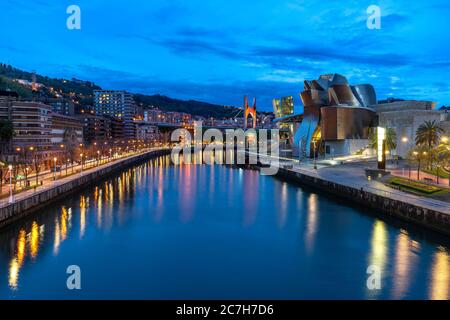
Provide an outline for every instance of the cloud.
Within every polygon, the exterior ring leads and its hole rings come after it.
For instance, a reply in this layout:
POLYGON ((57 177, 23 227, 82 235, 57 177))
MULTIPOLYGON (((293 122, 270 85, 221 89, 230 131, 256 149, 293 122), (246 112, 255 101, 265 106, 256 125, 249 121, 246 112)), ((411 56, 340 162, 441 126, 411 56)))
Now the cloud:
POLYGON ((318 61, 328 61, 333 60, 348 63, 368 65, 385 66, 391 67, 394 66, 403 66, 410 63, 410 59, 405 56, 393 53, 386 53, 382 54, 372 53, 361 53, 357 54, 353 52, 347 52, 338 48, 314 46, 299 46, 297 47, 260 47, 254 50, 256 55, 264 57, 269 57, 275 60, 281 57, 302 58, 318 61))
POLYGON ((224 46, 207 41, 203 40, 195 39, 168 39, 162 40, 159 43, 169 49, 175 53, 190 56, 195 56, 214 55, 223 57, 229 59, 240 59, 241 56, 238 53, 228 46, 224 46))

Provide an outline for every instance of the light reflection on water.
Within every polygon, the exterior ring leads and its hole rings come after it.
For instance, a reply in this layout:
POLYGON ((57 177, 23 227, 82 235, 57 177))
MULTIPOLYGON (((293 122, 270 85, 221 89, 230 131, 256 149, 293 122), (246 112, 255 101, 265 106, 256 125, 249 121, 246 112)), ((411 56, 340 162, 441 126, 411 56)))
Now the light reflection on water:
MULTIPOLYGON (((18 222, 14 226, 0 231, 0 297, 76 297, 64 291, 65 269, 68 264, 79 263, 90 279, 81 296, 99 298, 110 296, 132 298, 343 298, 396 299, 411 298, 450 299, 450 263, 448 241, 443 237, 403 226, 398 228, 371 215, 272 177, 260 176, 258 172, 222 166, 189 165, 182 159, 180 165, 172 166, 168 157, 160 157, 101 182, 91 189, 71 197, 18 222), (373 291, 366 288, 366 267, 371 264, 379 266, 382 272, 382 289, 373 291), (103 277, 116 278, 123 275, 124 268, 138 269, 127 274, 118 293, 114 284, 107 288, 103 277), (114 263, 105 272, 104 260, 114 263), (48 269, 61 274, 54 280, 48 269), (173 253, 177 256, 177 268, 173 264, 173 253), (207 284, 214 280, 214 289, 207 284), (230 260, 224 264, 223 257, 230 260)), ((191 162, 200 162, 197 155, 191 162)))

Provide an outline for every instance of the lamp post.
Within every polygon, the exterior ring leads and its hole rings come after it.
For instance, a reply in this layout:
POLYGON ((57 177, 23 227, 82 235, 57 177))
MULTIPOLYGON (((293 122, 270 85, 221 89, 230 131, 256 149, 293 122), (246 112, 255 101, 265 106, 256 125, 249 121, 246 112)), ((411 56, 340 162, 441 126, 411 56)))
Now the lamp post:
MULTIPOLYGON (((60 179, 62 176, 62 170, 64 161, 67 156, 66 152, 64 151, 63 150, 63 154, 60 163, 61 161, 60 172, 60 179)), ((66 145, 62 144, 59 146, 64 150, 65 146, 66 145)), ((67 166, 66 168, 66 176, 67 174, 67 166)))
MULTIPOLYGON (((408 137, 404 136, 401 140, 403 144, 409 143, 408 142, 408 137)), ((398 160, 398 156, 399 152, 397 152, 397 162, 398 160)), ((410 177, 410 173, 409 171, 409 175, 410 177)), ((403 170, 404 172, 404 167, 403 170)), ((410 167, 410 165, 408 166, 410 167)), ((410 172, 410 168, 409 169, 410 172)))
POLYGON ((56 169, 57 159, 58 158, 54 157, 54 166, 53 179, 55 182, 56 178, 56 169))
POLYGON ((26 187, 28 187, 28 177, 29 167, 27 166, 25 170, 25 178, 26 182, 25 183, 26 187))
POLYGON ((420 157, 418 157, 418 152, 414 151, 413 154, 416 158, 418 162, 417 176, 417 180, 419 180, 420 164, 420 157))
POLYGON ((10 192, 9 203, 12 203, 13 202, 13 198, 12 183, 12 169, 13 169, 12 165, 10 165, 8 166, 9 172, 9 179, 10 177, 9 188, 10 192))
POLYGON ((83 167, 83 153, 80 154, 81 164, 81 172, 80 172, 82 175, 83 167))
POLYGON ((316 140, 313 140, 313 145, 314 151, 313 155, 314 163, 314 169, 317 169, 316 158, 316 140))
POLYGON ((37 156, 35 150, 36 149, 32 146, 30 146, 29 149, 32 153, 33 152, 34 163, 35 173, 35 184, 36 188, 38 186, 39 178, 38 173, 39 175, 39 167, 37 161, 37 156))
MULTIPOLYGON (((427 152, 424 151, 422 154, 425 156, 427 156, 427 152)), ((419 178, 418 176, 418 180, 421 180, 419 178)), ((419 169, 420 167, 420 166, 419 164, 419 169)), ((420 162, 418 163, 420 164, 420 162)))

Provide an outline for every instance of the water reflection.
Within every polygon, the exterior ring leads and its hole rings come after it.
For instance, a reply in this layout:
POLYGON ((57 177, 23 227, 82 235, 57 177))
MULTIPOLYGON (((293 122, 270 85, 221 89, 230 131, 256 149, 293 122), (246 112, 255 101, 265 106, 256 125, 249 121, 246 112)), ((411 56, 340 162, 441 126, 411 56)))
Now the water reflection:
POLYGON ((395 299, 402 299, 408 291, 411 281, 414 275, 415 266, 417 258, 417 254, 412 250, 413 244, 406 230, 401 230, 397 236, 395 252, 395 266, 393 278, 394 283, 392 297, 395 299))
POLYGON ((434 254, 433 266, 431 273, 430 299, 437 300, 446 300, 450 298, 449 288, 450 284, 450 266, 449 255, 447 251, 442 247, 434 254))
POLYGON ((284 227, 286 223, 288 211, 288 189, 287 191, 288 186, 286 182, 281 183, 281 194, 280 203, 281 209, 278 216, 278 224, 280 228, 284 227))
MULTIPOLYGON (((331 213, 324 214, 324 210, 342 210, 327 198, 270 177, 261 177, 258 172, 221 166, 212 167, 196 165, 202 159, 195 156, 190 164, 182 160, 176 166, 170 165, 170 157, 161 157, 121 173, 105 182, 100 182, 94 187, 19 222, 13 227, 0 233, 0 270, 7 267, 7 283, 0 283, 0 295, 5 287, 16 293, 22 290, 27 276, 36 281, 36 277, 30 277, 38 264, 58 263, 54 256, 67 256, 68 245, 76 241, 84 242, 80 248, 93 248, 112 261, 117 261, 119 272, 128 259, 121 259, 129 252, 120 251, 122 247, 139 252, 143 270, 146 264, 170 270, 173 261, 163 253, 178 250, 177 245, 194 248, 190 257, 181 258, 177 264, 190 266, 179 272, 207 267, 211 270, 222 270, 224 261, 217 258, 217 266, 212 258, 198 267, 194 263, 200 252, 209 251, 208 257, 225 253, 232 257, 239 256, 240 272, 254 261, 269 263, 274 260, 277 266, 268 266, 285 282, 297 281, 298 288, 305 283, 314 287, 318 278, 329 272, 328 266, 341 264, 348 268, 344 258, 352 251, 351 271, 358 275, 351 279, 344 275, 348 270, 337 270, 336 275, 343 275, 338 281, 340 288, 352 288, 366 298, 418 298, 449 299, 450 266, 448 246, 438 246, 406 230, 396 228, 381 220, 368 216, 361 222, 362 214, 353 209, 345 208, 346 235, 334 232, 342 221, 331 213), (383 277, 382 290, 368 291, 366 287, 366 267, 372 264, 380 267, 383 277), (122 244, 113 250, 105 250, 100 244, 110 238, 108 232, 122 244), (335 252, 322 250, 324 243, 334 243, 335 252), (317 262, 311 270, 303 273, 305 262, 317 262), (162 250, 151 251, 155 242, 162 250), (264 243, 264 248, 257 248, 258 243, 264 243), (201 239, 198 244, 193 241, 196 237, 201 239), (103 251, 111 251, 109 256, 103 251)), ((95 269, 96 257, 91 255, 93 272, 103 272, 95 269)), ((265 268, 248 268, 257 271, 265 272, 265 268)), ((259 278, 272 276, 261 272, 259 278)), ((142 281, 151 276, 141 274, 142 281)), ((84 256, 74 251, 73 256, 84 256)), ((203 277, 194 279, 201 282, 203 277)))
POLYGON ((306 224, 305 243, 307 252, 310 254, 313 253, 315 236, 317 231, 318 219, 318 214, 317 209, 318 203, 318 199, 316 194, 310 194, 308 198, 308 206, 306 220, 306 224))
POLYGON ((39 248, 44 236, 45 227, 44 225, 40 225, 35 221, 33 221, 30 228, 28 234, 26 229, 21 229, 18 231, 17 238, 14 249, 12 251, 12 256, 9 263, 8 278, 8 285, 13 291, 18 289, 20 271, 24 264, 27 256, 27 243, 30 257, 33 261, 38 256, 39 248))
POLYGON ((80 205, 79 203, 80 211, 80 239, 82 239, 85 233, 86 225, 86 215, 87 209, 89 206, 89 197, 82 195, 80 198, 80 205))

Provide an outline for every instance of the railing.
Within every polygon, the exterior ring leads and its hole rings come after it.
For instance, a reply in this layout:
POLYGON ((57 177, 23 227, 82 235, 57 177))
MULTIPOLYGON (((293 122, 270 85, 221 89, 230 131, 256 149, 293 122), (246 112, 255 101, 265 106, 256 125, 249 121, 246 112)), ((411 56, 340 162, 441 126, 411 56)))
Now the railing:
MULTIPOLYGON (((38 186, 35 188, 24 189, 19 192, 13 194, 12 200, 9 195, 9 190, 4 198, 0 200, 0 207, 6 207, 13 204, 16 200, 29 195, 37 195, 41 193, 46 192, 48 189, 62 185, 71 181, 66 179, 68 178, 81 177, 91 173, 93 169, 101 169, 119 162, 139 156, 145 153, 167 149, 164 147, 155 147, 157 148, 143 149, 139 150, 134 153, 124 154, 115 158, 111 158, 109 161, 88 167, 87 167, 85 161, 83 164, 83 170, 81 171, 78 169, 74 172, 52 181, 49 183, 38 186)), ((46 174, 51 176, 52 171, 46 174)), ((90 161, 95 164, 95 159, 90 161)), ((50 176, 45 179, 51 178, 50 176)), ((77 165, 78 167, 81 165, 77 165)))

